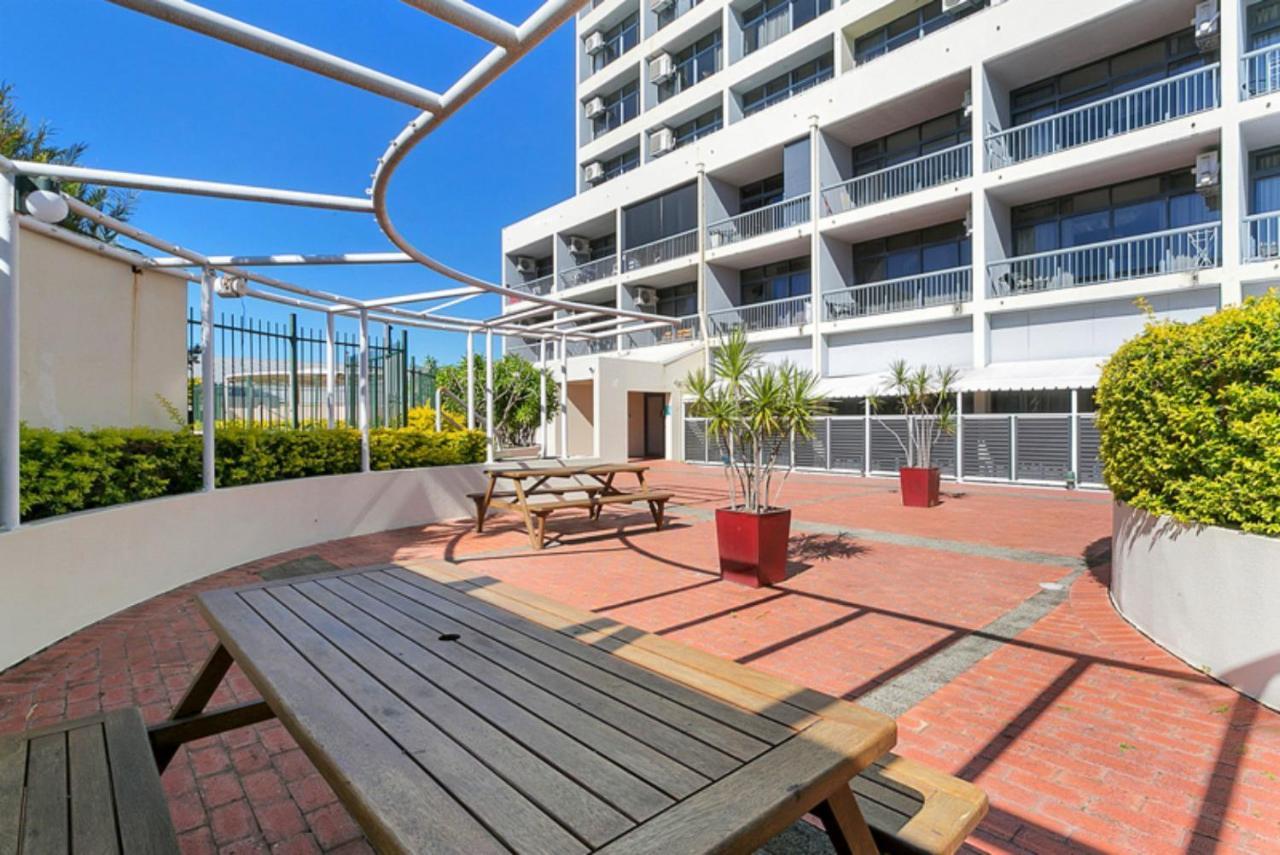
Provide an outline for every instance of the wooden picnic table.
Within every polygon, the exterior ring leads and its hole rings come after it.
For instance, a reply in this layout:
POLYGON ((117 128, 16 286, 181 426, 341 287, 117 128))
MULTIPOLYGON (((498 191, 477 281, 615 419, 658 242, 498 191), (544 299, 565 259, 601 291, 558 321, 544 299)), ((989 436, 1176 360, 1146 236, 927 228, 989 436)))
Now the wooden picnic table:
POLYGON ((545 541, 545 522, 548 515, 559 510, 584 509, 596 520, 603 505, 646 502, 658 529, 662 527, 665 505, 673 496, 671 492, 649 490, 645 482, 648 465, 623 463, 569 466, 515 468, 508 466, 489 466, 482 470, 489 480, 487 489, 482 493, 468 494, 475 501, 477 532, 483 531, 484 522, 489 510, 504 510, 522 515, 533 548, 541 549, 545 541), (614 484, 618 474, 635 474, 639 489, 635 491, 623 491, 614 484), (505 479, 512 482, 513 490, 497 491, 498 482, 505 479), (529 502, 530 496, 559 496, 551 501, 529 502), (563 498, 569 493, 584 493, 585 499, 563 498), (589 479, 589 483, 581 483, 582 478, 589 479))
MULTIPOLYGON (((751 852, 809 811, 821 817, 839 853, 877 851, 848 783, 893 746, 896 728, 889 717, 829 698, 814 706, 816 694, 803 689, 777 698, 718 675, 639 651, 645 666, 629 659, 627 639, 647 636, 625 627, 611 634, 614 652, 497 605, 485 596, 496 580, 427 575, 395 565, 202 593, 197 602, 221 643, 187 696, 206 700, 233 658, 362 827, 377 850, 385 852, 652 853, 751 852), (832 704, 841 707, 835 718, 818 714, 832 704)), ((201 703, 184 702, 185 714, 198 714, 201 703)))

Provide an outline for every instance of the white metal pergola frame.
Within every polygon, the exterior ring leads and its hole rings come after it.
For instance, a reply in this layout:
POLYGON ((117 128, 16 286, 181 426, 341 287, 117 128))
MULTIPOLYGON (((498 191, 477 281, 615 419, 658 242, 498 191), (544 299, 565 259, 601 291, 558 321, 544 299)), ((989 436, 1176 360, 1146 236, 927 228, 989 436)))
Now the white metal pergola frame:
MULTIPOLYGON (((326 394, 328 422, 334 424, 334 318, 354 314, 359 323, 358 425, 361 435, 361 468, 369 471, 368 321, 467 334, 467 421, 474 427, 473 335, 484 332, 486 356, 486 427, 489 459, 493 456, 492 335, 514 335, 539 341, 541 366, 548 365, 546 342, 559 343, 562 414, 567 398, 567 339, 600 339, 673 324, 673 320, 657 315, 526 293, 467 274, 417 249, 394 225, 387 203, 390 181, 407 155, 437 128, 580 9, 588 0, 548 0, 517 26, 461 0, 405 0, 401 1, 493 44, 492 50, 441 94, 183 0, 109 0, 115 4, 414 107, 422 111, 400 131, 378 158, 364 198, 0 158, 0 532, 19 526, 19 233, 24 228, 150 270, 201 284, 203 489, 215 489, 214 353, 213 304, 217 291, 320 312, 326 317, 326 394), (62 196, 73 212, 165 255, 141 254, 94 240, 16 211, 18 176, 41 177, 125 188, 371 214, 397 251, 207 256, 108 216, 72 197, 62 196), (397 264, 416 263, 462 284, 458 287, 364 300, 302 286, 253 270, 264 267, 397 264), (535 304, 529 310, 478 320, 441 314, 441 310, 487 293, 535 304), (523 325, 516 321, 548 310, 557 313, 552 320, 523 325)), ((545 454, 548 422, 543 393, 540 438, 545 454)), ((566 442, 565 419, 561 418, 561 453, 566 442)))

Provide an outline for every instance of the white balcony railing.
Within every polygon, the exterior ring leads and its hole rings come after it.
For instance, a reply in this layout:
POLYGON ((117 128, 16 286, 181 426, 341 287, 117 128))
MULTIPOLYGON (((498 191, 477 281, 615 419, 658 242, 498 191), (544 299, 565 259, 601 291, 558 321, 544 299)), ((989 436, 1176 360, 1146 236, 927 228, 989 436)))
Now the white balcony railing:
POLYGON ((623 336, 625 347, 633 349, 673 343, 690 342, 700 340, 700 325, 698 316, 692 315, 680 318, 677 325, 628 333, 623 336))
POLYGON ((1261 214, 1249 216, 1244 219, 1243 249, 1243 262, 1265 261, 1280 258, 1280 212, 1269 212, 1261 214))
POLYGON ((972 173, 972 143, 965 143, 857 177, 845 182, 825 188, 822 193, 824 217, 968 178, 972 173))
POLYGON ((971 267, 962 267, 907 277, 863 284, 823 294, 825 321, 834 321, 871 315, 904 311, 932 306, 957 304, 971 299, 971 267))
POLYGON ((709 248, 721 247, 790 227, 805 225, 810 219, 809 195, 792 198, 712 223, 707 228, 709 248))
POLYGON ((566 351, 569 356, 580 356, 613 351, 617 349, 617 339, 615 335, 598 339, 580 339, 567 341, 566 351))
POLYGON ((803 295, 794 297, 709 312, 708 317, 711 335, 723 335, 735 329, 741 329, 746 332, 775 329, 805 324, 811 322, 811 295, 803 295))
POLYGON ((1255 98, 1280 90, 1280 45, 1274 45, 1245 54, 1242 59, 1242 87, 1246 98, 1255 98))
POLYGON ((660 239, 625 251, 622 256, 623 263, 622 270, 626 272, 689 256, 697 252, 697 229, 685 232, 660 239))
POLYGON ((1006 130, 989 133, 986 139, 989 167, 996 169, 1124 134, 1218 107, 1220 102, 1219 66, 1214 64, 1006 130))
POLYGON ((615 274, 617 258, 616 254, 588 262, 560 272, 561 288, 566 289, 604 279, 615 274))
MULTIPOLYGON (((530 281, 510 283, 507 285, 510 289, 537 296, 547 295, 553 290, 554 282, 554 275, 548 275, 530 281)), ((516 298, 508 298, 508 302, 516 302, 516 298)))
POLYGON ((987 265, 992 293, 997 297, 1062 289, 1214 268, 1220 265, 1220 225, 1215 223, 1120 239, 1067 249, 1016 257, 987 265))

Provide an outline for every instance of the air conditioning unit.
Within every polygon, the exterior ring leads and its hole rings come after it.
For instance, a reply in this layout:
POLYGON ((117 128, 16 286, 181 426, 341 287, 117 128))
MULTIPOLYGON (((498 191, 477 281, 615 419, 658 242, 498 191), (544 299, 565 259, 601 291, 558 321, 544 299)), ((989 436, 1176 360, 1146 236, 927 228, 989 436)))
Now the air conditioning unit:
POLYGON ((942 0, 942 12, 945 14, 952 14, 976 7, 978 0, 942 0))
POLYGON ((536 259, 526 256, 516 256, 514 260, 515 267, 517 272, 522 275, 534 275, 537 271, 537 263, 536 259))
POLYGON ((604 179, 604 167, 600 162, 596 161, 587 164, 584 168, 584 179, 587 183, 592 184, 598 183, 604 179))
POLYGON ((1203 52, 1210 52, 1218 49, 1220 41, 1220 12, 1218 0, 1206 0, 1196 4, 1194 17, 1192 23, 1194 37, 1198 48, 1203 52))
POLYGON ((589 255, 591 251, 591 244, 589 239, 579 236, 570 236, 568 239, 570 253, 575 256, 582 256, 589 255))
POLYGON ((584 41, 584 46, 587 53, 593 55, 602 51, 605 47, 605 40, 603 34, 599 32, 595 32, 588 35, 584 41))
POLYGON ((969 118, 972 114, 974 109, 973 100, 972 89, 967 89, 962 98, 961 105, 965 118, 969 118))
POLYGON ((654 84, 660 84, 670 79, 675 73, 674 61, 670 54, 664 52, 659 54, 650 60, 649 68, 650 72, 650 82, 654 84))
POLYGON ((656 14, 660 13, 675 5, 676 0, 651 0, 650 5, 651 11, 656 14))
POLYGON ((1196 191, 1207 198, 1217 197, 1220 187, 1220 169, 1219 154, 1217 150, 1203 153, 1197 156, 1193 172, 1196 191))
POLYGON ((592 119, 604 113, 605 107, 603 98, 599 97, 593 97, 586 102, 584 106, 585 118, 592 119))
POLYGON ((649 151, 650 157, 659 157, 675 149, 675 138, 674 133, 669 127, 660 127, 651 132, 649 136, 649 151))
POLYGON ((243 277, 225 274, 217 276, 214 283, 215 292, 219 297, 228 298, 240 298, 245 296, 247 284, 243 277))
POLYGON ((642 310, 656 309, 658 302, 658 295, 655 289, 647 287, 637 287, 635 290, 635 305, 637 309, 642 310))

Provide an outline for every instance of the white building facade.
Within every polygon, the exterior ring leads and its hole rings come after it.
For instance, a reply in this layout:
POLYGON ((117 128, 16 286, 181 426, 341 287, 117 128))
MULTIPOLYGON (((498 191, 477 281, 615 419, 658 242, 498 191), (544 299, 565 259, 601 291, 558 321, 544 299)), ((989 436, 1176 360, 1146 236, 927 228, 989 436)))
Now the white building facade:
MULTIPOLYGON (((865 402, 894 360, 960 368, 959 427, 935 456, 947 476, 978 480, 1101 484, 1092 396, 1102 361, 1153 316, 1190 321, 1280 283, 1280 0, 762 0, 601 0, 577 17, 578 194, 503 229, 503 280, 517 289, 671 316, 673 328, 543 348, 534 340, 507 339, 507 349, 549 364, 568 381, 563 429, 548 430, 548 452, 604 457, 657 456, 695 461, 719 460, 698 420, 685 418, 679 382, 708 359, 708 344, 733 328, 745 329, 766 360, 793 362, 818 372, 834 407, 813 438, 790 447, 797 465, 835 471, 894 473, 902 462, 891 416, 869 418, 865 402)), ((505 307, 535 325, 555 319, 517 301, 505 307)))

